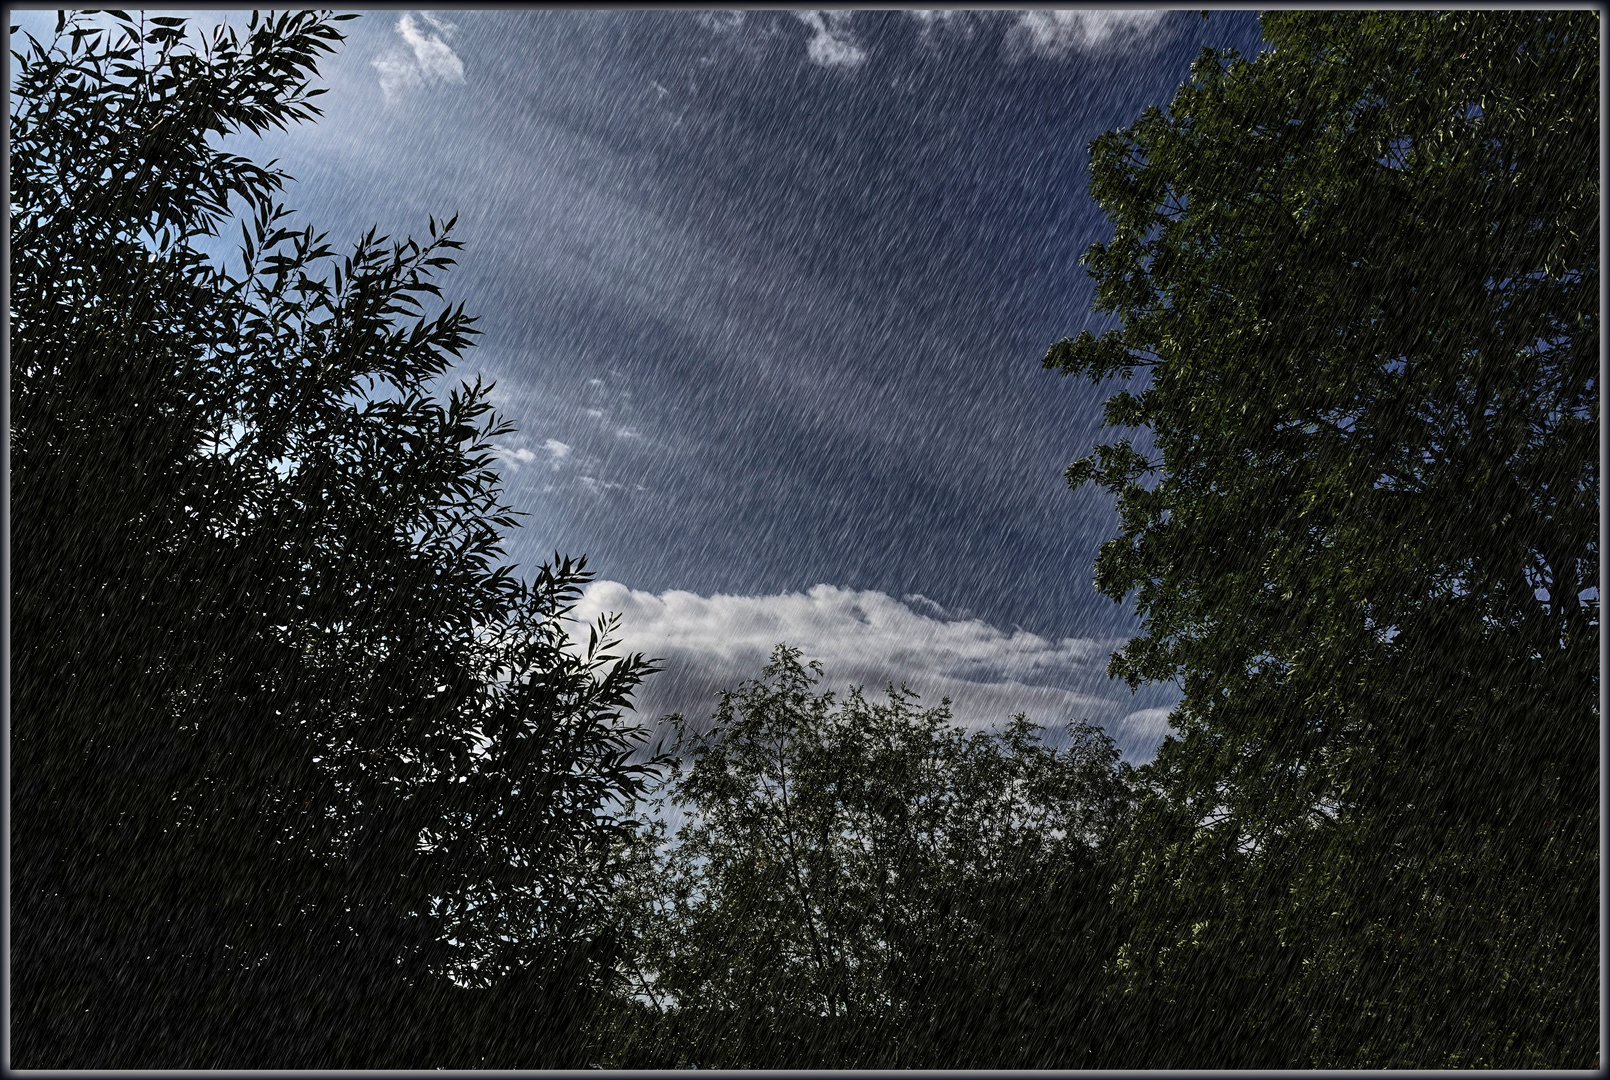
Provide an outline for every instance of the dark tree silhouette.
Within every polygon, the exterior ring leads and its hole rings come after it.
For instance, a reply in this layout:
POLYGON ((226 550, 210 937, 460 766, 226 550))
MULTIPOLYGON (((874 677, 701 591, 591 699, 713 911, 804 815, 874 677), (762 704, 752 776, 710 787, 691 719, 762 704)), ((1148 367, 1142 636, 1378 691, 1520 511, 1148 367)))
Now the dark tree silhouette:
POLYGON ((1110 853, 1127 816, 1126 772, 1109 737, 1089 724, 1071 724, 1066 748, 1052 749, 1022 715, 998 733, 966 732, 951 723, 948 701, 924 710, 910 690, 890 688, 884 701, 814 692, 821 669, 800 664, 798 651, 779 646, 761 678, 724 693, 711 727, 698 735, 681 723, 678 747, 687 767, 669 793, 688 815, 674 846, 641 862, 632 984, 639 1003, 622 1003, 606 1060, 625 1067, 1078 1067, 1107 1063, 1106 980, 1120 935, 1110 916, 1110 853))
POLYGON ((348 15, 254 15, 244 37, 222 27, 194 44, 182 20, 107 13, 99 30, 84 15, 59 19, 56 40, 15 52, 11 115, 11 1063, 24 1067, 289 1067, 577 1064, 588 1003, 613 967, 613 937, 604 918, 622 815, 645 777, 620 714, 647 664, 609 655, 608 624, 578 653, 560 623, 587 578, 582 563, 557 559, 524 581, 501 558, 500 535, 515 523, 491 467, 490 442, 505 431, 477 382, 437 400, 430 388, 476 333, 460 305, 426 313, 455 243, 433 219, 425 244, 366 235, 342 258, 274 201, 287 176, 219 149, 219 136, 277 128, 318 115, 310 82, 348 15), (215 265, 198 249, 238 212, 243 220, 239 270, 215 265))
POLYGON ((1092 143, 1092 190, 1115 230, 1086 254, 1101 309, 1121 317, 1121 328, 1054 344, 1045 365, 1096 380, 1145 372, 1144 386, 1108 399, 1107 423, 1143 430, 1071 465, 1070 483, 1097 482, 1117 495, 1123 532, 1100 551, 1097 585, 1115 601, 1136 596, 1145 632, 1114 657, 1110 670, 1129 681, 1178 680, 1186 693, 1147 780, 1154 790, 1131 844, 1131 888, 1139 922, 1125 959, 1133 990, 1179 1019, 1157 1063, 1202 1067, 1254 1064, 1353 1066, 1587 1066, 1598 1039, 1599 16, 1594 12, 1277 13, 1262 17, 1269 50, 1253 60, 1206 50, 1172 104, 1092 143))

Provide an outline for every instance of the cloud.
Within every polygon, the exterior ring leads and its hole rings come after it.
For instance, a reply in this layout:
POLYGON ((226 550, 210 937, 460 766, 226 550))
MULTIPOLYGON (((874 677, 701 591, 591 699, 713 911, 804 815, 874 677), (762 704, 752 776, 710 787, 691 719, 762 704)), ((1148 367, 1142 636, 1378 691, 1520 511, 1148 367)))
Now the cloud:
POLYGON ((1173 709, 1167 708, 1150 708, 1130 712, 1119 720, 1115 726, 1117 730, 1132 741, 1160 741, 1170 730, 1168 718, 1173 709))
POLYGON ((745 22, 745 12, 736 10, 709 10, 695 13, 694 18, 699 25, 719 33, 728 33, 736 30, 745 22))
POLYGON ((949 696, 956 722, 971 725, 999 724, 1020 710, 1039 723, 1057 727, 1071 719, 1088 718, 1112 726, 1131 709, 1127 690, 1115 690, 1105 675, 1105 662, 1118 641, 1087 638, 1050 639, 1019 628, 1005 631, 976 618, 949 619, 944 608, 915 593, 903 601, 874 590, 859 591, 820 584, 806 592, 756 596, 702 595, 675 590, 653 595, 610 580, 591 583, 574 612, 573 634, 584 640, 587 625, 604 613, 619 613, 623 650, 662 658, 662 671, 650 677, 636 695, 636 712, 647 719, 678 711, 698 721, 710 715, 720 690, 759 676, 774 645, 784 643, 802 649, 804 659, 823 662, 825 687, 842 693, 848 684, 862 685, 874 696, 890 683, 907 683, 930 706, 949 696), (914 611, 916 604, 935 614, 914 611))
MULTIPOLYGON (((404 13, 397 26, 398 32, 413 51, 416 62, 422 71, 437 78, 452 82, 463 82, 464 68, 461 60, 451 48, 438 36, 427 37, 419 31, 410 13, 404 13)), ((440 21, 426 12, 424 16, 437 30, 450 36, 455 27, 440 21)))
POLYGON ((1015 60, 1025 53, 1059 60, 1075 51, 1081 52, 1142 47, 1154 43, 1150 33, 1162 22, 1165 12, 1138 10, 1037 10, 1020 13, 1017 22, 1008 30, 1004 43, 1007 55, 1015 60))
POLYGON ((816 33, 807 45, 807 54, 811 62, 823 66, 856 67, 865 61, 867 53, 857 43, 848 26, 851 16, 850 11, 825 11, 795 11, 796 16, 816 33))
POLYGON ((528 464, 535 459, 535 455, 530 449, 522 447, 517 449, 513 449, 494 445, 492 449, 492 456, 506 464, 512 472, 518 472, 521 464, 528 464))
MULTIPOLYGON (((606 480, 594 474, 603 462, 597 456, 575 452, 574 446, 553 438, 547 438, 540 447, 546 454, 551 471, 571 470, 572 486, 578 487, 595 496, 625 487, 624 483, 606 480)), ((508 464, 513 472, 518 472, 518 466, 536 460, 536 454, 525 448, 512 451, 502 448, 494 448, 493 455, 508 464)), ((615 433, 621 437, 638 438, 636 431, 625 430, 615 433)), ((557 490, 555 484, 544 484, 541 489, 545 494, 557 490)))
MULTIPOLYGON (((531 463, 536 460, 536 453, 527 447, 513 448, 494 446, 492 450, 492 456, 506 464, 512 472, 518 472, 521 465, 531 463)), ((572 453, 572 446, 551 438, 542 443, 542 449, 548 454, 551 467, 556 471, 561 465, 572 453)))
POLYGON ((907 10, 906 15, 920 23, 920 41, 927 46, 935 45, 937 38, 955 35, 964 39, 971 39, 976 27, 976 20, 973 13, 954 9, 907 10))
POLYGON ((965 620, 971 618, 971 613, 963 609, 947 609, 935 601, 919 593, 913 593, 902 595, 901 601, 914 609, 920 609, 932 612, 934 616, 944 620, 965 620))
POLYGON ((404 89, 412 89, 434 81, 460 83, 464 82, 464 66, 460 58, 445 41, 443 37, 451 37, 454 25, 438 19, 428 12, 420 13, 436 32, 428 35, 421 30, 412 12, 404 12, 396 24, 397 33, 408 48, 408 52, 395 48, 384 57, 372 62, 379 75, 382 90, 388 102, 404 89))

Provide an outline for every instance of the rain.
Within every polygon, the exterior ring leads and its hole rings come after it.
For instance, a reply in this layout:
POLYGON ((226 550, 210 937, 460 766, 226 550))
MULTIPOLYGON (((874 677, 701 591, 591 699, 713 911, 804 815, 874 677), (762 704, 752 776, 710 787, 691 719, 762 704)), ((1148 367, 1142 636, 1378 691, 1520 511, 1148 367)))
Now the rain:
MULTIPOLYGON (((1259 49, 1254 13, 1117 12, 811 12, 455 11, 365 14, 322 68, 324 118, 265 138, 237 137, 238 152, 277 161, 295 178, 287 203, 336 240, 375 226, 394 236, 421 233, 426 217, 459 215, 460 261, 441 286, 478 318, 482 335, 455 377, 496 380, 498 409, 517 425, 501 458, 508 499, 528 517, 507 537, 511 561, 530 568, 555 552, 586 556, 595 575, 640 593, 750 598, 751 619, 797 604, 818 585, 892 600, 885 640, 861 642, 863 664, 829 670, 829 678, 877 687, 906 678, 926 697, 955 696, 960 720, 996 725, 1021 708, 1047 726, 1085 717, 1108 726, 1133 761, 1151 756, 1176 687, 1129 689, 1106 679, 1105 654, 1134 632, 1134 615, 1093 592, 1089 566, 1117 521, 1108 496, 1067 490, 1061 471, 1097 439, 1103 394, 1040 369, 1047 344, 1096 324, 1080 255, 1104 225, 1085 189, 1085 144, 1172 93, 1203 43, 1259 49), (967 620, 1042 640, 1050 662, 1066 640, 1085 643, 1079 663, 1043 664, 1026 685, 1012 678, 1012 653, 921 684, 895 654, 967 620)), ((674 650, 674 636, 646 639, 625 619, 625 648, 658 650, 670 667, 639 694, 640 715, 708 714, 718 687, 757 675, 772 645, 735 626, 733 649, 674 650)), ((814 613, 815 634, 789 641, 826 660, 844 613, 826 605, 814 613)))
POLYGON ((182 13, 194 31, 221 23, 253 34, 251 51, 168 63, 181 21, 162 12, 14 13, 13 48, 71 30, 72 52, 13 54, 13 541, 18 557, 12 918, 22 1067, 567 1068, 1200 1068, 1594 1066, 1597 729, 1596 375, 1597 182, 1584 174, 1598 89, 1582 13, 1280 13, 1156 10, 503 10, 182 13), (217 136, 244 117, 296 114, 295 79, 316 60, 317 117, 217 136), (331 243, 333 292, 302 272, 301 228, 331 243), (284 170, 288 229, 268 240, 271 182, 244 160, 284 170), (208 78, 258 90, 178 108, 208 78), (86 27, 130 35, 119 70, 86 27), (197 160, 237 182, 220 207, 197 160), (339 271, 339 254, 366 235, 386 238, 339 271))

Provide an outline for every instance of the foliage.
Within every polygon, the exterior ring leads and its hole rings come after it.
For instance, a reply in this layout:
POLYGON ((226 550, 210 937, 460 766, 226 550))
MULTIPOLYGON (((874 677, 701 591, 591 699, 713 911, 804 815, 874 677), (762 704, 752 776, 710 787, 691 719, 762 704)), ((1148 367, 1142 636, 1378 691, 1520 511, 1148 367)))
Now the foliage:
POLYGON ((1111 672, 1129 681, 1179 680, 1185 696, 1148 778, 1156 793, 1129 847, 1138 929, 1125 954, 1132 982, 1178 1002, 1199 1000, 1204 969, 1226 988, 1211 1010, 1241 1035, 1216 1044, 1209 1024, 1186 1065, 1235 1065, 1256 1029, 1291 1063, 1339 1066, 1587 1065, 1597 1042, 1599 126, 1598 16, 1590 12, 1273 13, 1262 17, 1269 50, 1253 60, 1206 49, 1171 105, 1092 143, 1091 189, 1114 229, 1085 255, 1101 310, 1119 315, 1119 328, 1054 344, 1045 366, 1098 381, 1144 373, 1141 386, 1108 398, 1107 423, 1142 430, 1072 464, 1069 483, 1096 482, 1117 495, 1122 533, 1101 548, 1096 582, 1115 601, 1134 595, 1145 631, 1112 659, 1111 672))
POLYGON ((821 668, 801 666, 798 652, 779 645, 761 679, 724 692, 709 730, 696 734, 679 717, 677 750, 686 765, 670 794, 687 816, 673 847, 641 862, 636 1004, 616 1048, 617 1064, 716 1067, 1070 1066, 1093 1061, 1105 974, 1100 961, 1115 948, 1115 929, 1108 919, 1106 855, 1125 818, 1125 771, 1109 738, 1088 724, 1070 725, 1068 746, 1060 751, 1042 745, 1033 726, 1020 714, 1003 732, 966 734, 950 723, 948 703, 922 710, 914 692, 890 687, 885 701, 869 701, 854 687, 842 701, 814 690, 821 668))
POLYGON ((27 1067, 315 1067, 444 1064, 552 1064, 575 1060, 580 1010, 614 963, 602 912, 616 872, 607 853, 634 826, 619 813, 645 780, 619 716, 647 664, 610 655, 605 625, 578 655, 560 623, 587 577, 582 563, 558 559, 523 581, 501 559, 500 533, 515 524, 490 465, 491 441, 505 432, 478 381, 437 400, 429 389, 476 333, 460 305, 426 314, 456 242, 432 220, 428 242, 391 242, 371 231, 343 258, 275 201, 287 176, 219 149, 221 136, 279 128, 318 115, 310 82, 347 16, 254 13, 245 35, 223 27, 193 45, 182 20, 111 13, 99 29, 82 15, 59 18, 56 40, 14 52, 11 123, 12 905, 14 1063, 27 1067), (204 254, 235 208, 243 217, 238 273, 204 254))
POLYGON ((1592 12, 1287 13, 1264 16, 1265 54, 1204 53, 1173 103, 1092 144, 1092 192, 1114 227, 1085 257, 1116 330, 1057 343, 1046 366, 1092 379, 1144 377, 1106 403, 1109 425, 1137 429, 1069 467, 1117 495, 1122 534, 1101 549, 1096 582, 1116 602, 1134 595, 1145 627, 1110 666, 1129 683, 1179 680, 1174 738, 1135 776, 1088 724, 1053 751, 1022 716, 1000 733, 966 734, 903 687, 878 700, 816 692, 821 671, 780 646, 761 679, 724 694, 710 730, 678 724, 680 833, 631 820, 655 763, 635 764, 622 712, 648 664, 613 654, 608 621, 577 651, 561 627, 587 572, 558 556, 526 581, 504 563, 500 536, 515 523, 491 468, 491 442, 506 432, 479 384, 431 393, 476 332, 432 281, 457 247, 447 222, 422 243, 366 235, 343 257, 276 202, 287 176, 220 149, 220 139, 317 117, 311 80, 346 16, 279 13, 189 45, 182 19, 63 16, 55 42, 16 52, 11 114, 12 1028, 21 1067, 715 1066, 996 1067, 1554 1066, 1587 1064, 1598 1034, 1598 24, 1592 12), (239 271, 206 255, 240 214, 239 271))

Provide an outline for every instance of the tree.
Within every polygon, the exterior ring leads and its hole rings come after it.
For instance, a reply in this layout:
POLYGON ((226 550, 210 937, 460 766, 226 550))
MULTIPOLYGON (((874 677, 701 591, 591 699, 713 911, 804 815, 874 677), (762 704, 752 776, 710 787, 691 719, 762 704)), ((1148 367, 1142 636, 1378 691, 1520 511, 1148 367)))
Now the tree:
POLYGON ((1126 813, 1125 771, 1109 738, 1088 724, 1072 725, 1063 751, 1043 746, 1033 725, 1020 715, 1002 732, 965 734, 950 723, 948 703, 922 710, 914 693, 891 687, 881 703, 853 688, 840 704, 831 693, 814 693, 821 667, 801 665, 797 651, 779 645, 761 679, 723 693, 711 728, 697 735, 678 717, 678 748, 686 767, 670 793, 688 818, 661 860, 644 859, 634 988, 639 997, 618 1037, 617 1064, 628 1066, 808 1067, 1071 1066, 1098 1060, 1106 970, 1118 934, 1108 918, 1107 852, 1126 813))
POLYGON ((634 824, 621 815, 652 768, 626 763, 635 735, 619 718, 647 664, 609 654, 608 624, 578 654, 560 622, 587 578, 583 563, 557 559, 524 581, 502 562, 501 531, 516 524, 491 469, 491 442, 506 431, 478 381, 437 400, 430 389, 476 333, 461 305, 425 314, 456 243, 433 219, 427 244, 366 234, 343 259, 275 200, 287 176, 219 149, 216 139, 314 118, 316 60, 340 41, 339 15, 252 15, 246 35, 222 27, 190 43, 183 20, 110 13, 103 26, 59 15, 55 41, 15 52, 11 121, 12 907, 14 1063, 27 1067, 258 1067, 577 1063, 585 1004, 613 967, 612 936, 599 919, 616 872, 606 853, 634 824), (241 212, 240 272, 210 262, 199 245, 228 226, 241 212))
MULTIPOLYGON (((1229 986, 1286 980, 1277 995, 1220 996, 1219 1015, 1274 1031, 1292 1065, 1587 1065, 1597 1045, 1598 617, 1598 15, 1590 12, 1271 13, 1261 18, 1269 50, 1252 60, 1206 49, 1172 103, 1092 142, 1091 190, 1114 226, 1086 255, 1100 310, 1118 315, 1120 327, 1052 345, 1045 366, 1098 381, 1144 373, 1143 386, 1108 398, 1106 423, 1143 432, 1099 447, 1068 469, 1070 484, 1097 483, 1117 495, 1122 530, 1097 559, 1097 587, 1116 601, 1134 595, 1145 630, 1114 657, 1109 671, 1127 681, 1178 680, 1185 694, 1148 778, 1160 793, 1132 845, 1131 895, 1143 909, 1163 883, 1192 883, 1146 917, 1131 944, 1130 971, 1187 995, 1192 965, 1218 955, 1229 986)), ((1231 1063, 1246 1047, 1201 1045, 1194 1066, 1231 1063)))

